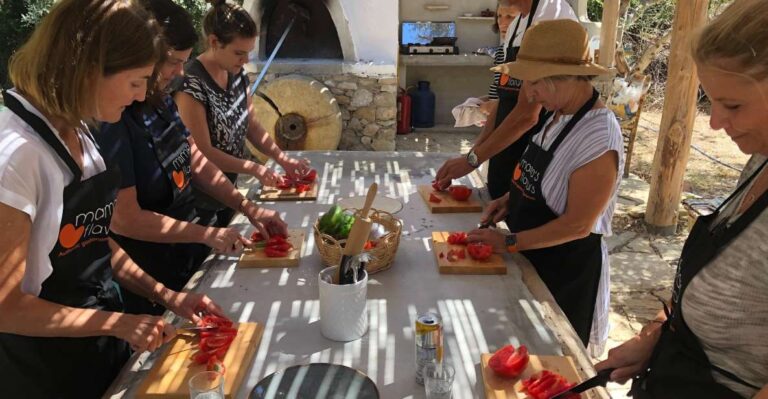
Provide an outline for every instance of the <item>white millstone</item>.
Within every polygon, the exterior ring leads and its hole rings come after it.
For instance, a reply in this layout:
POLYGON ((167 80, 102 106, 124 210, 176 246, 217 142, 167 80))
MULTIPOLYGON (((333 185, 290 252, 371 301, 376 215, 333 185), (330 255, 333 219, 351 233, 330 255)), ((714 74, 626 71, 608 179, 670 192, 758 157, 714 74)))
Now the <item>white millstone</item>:
POLYGON ((334 81, 330 80, 326 80, 323 82, 327 87, 331 88, 336 87, 336 83, 334 81))

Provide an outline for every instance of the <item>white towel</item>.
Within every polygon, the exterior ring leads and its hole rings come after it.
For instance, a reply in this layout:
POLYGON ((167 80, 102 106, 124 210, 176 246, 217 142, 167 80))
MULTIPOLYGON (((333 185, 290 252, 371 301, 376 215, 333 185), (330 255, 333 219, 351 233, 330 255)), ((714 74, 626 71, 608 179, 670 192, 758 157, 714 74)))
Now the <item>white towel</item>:
POLYGON ((463 103, 453 108, 452 113, 455 119, 455 123, 454 127, 464 127, 473 126, 483 127, 487 119, 487 115, 481 112, 479 106, 484 103, 481 99, 474 97, 470 97, 463 103))

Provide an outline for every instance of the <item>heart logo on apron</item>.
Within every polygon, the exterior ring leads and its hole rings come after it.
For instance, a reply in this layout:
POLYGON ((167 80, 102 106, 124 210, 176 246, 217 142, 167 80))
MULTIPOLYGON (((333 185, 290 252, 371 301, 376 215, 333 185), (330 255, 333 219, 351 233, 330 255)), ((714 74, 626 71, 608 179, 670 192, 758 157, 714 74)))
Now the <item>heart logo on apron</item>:
POLYGON ((184 187, 185 179, 184 172, 182 171, 173 171, 172 174, 173 179, 176 185, 180 190, 184 187))
POLYGON ((61 230, 59 236, 59 241, 62 246, 63 247, 68 249, 71 248, 78 243, 84 232, 84 226, 82 226, 75 228, 73 224, 66 224, 61 230))

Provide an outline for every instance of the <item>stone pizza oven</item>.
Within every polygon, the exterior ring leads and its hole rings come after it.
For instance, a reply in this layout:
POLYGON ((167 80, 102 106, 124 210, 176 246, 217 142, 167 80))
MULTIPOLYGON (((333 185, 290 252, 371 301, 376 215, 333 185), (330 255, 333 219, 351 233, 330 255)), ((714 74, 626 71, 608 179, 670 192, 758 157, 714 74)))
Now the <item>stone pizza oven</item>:
POLYGON ((253 79, 258 76, 290 21, 300 13, 254 97, 254 103, 259 120, 273 134, 280 145, 287 149, 325 149, 390 151, 395 149, 397 80, 396 75, 398 32, 398 2, 369 0, 246 0, 244 6, 259 24, 260 32, 256 50, 248 67, 253 79))

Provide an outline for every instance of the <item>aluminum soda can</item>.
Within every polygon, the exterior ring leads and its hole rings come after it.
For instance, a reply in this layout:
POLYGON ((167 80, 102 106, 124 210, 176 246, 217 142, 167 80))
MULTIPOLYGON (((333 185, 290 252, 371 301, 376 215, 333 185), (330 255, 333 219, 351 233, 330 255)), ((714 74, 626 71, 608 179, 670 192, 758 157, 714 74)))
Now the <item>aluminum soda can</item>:
POLYGON ((418 317, 415 322, 415 349, 416 371, 416 382, 421 385, 424 385, 423 374, 423 368, 430 363, 442 363, 443 359, 443 330, 442 319, 438 314, 430 312, 418 317))

